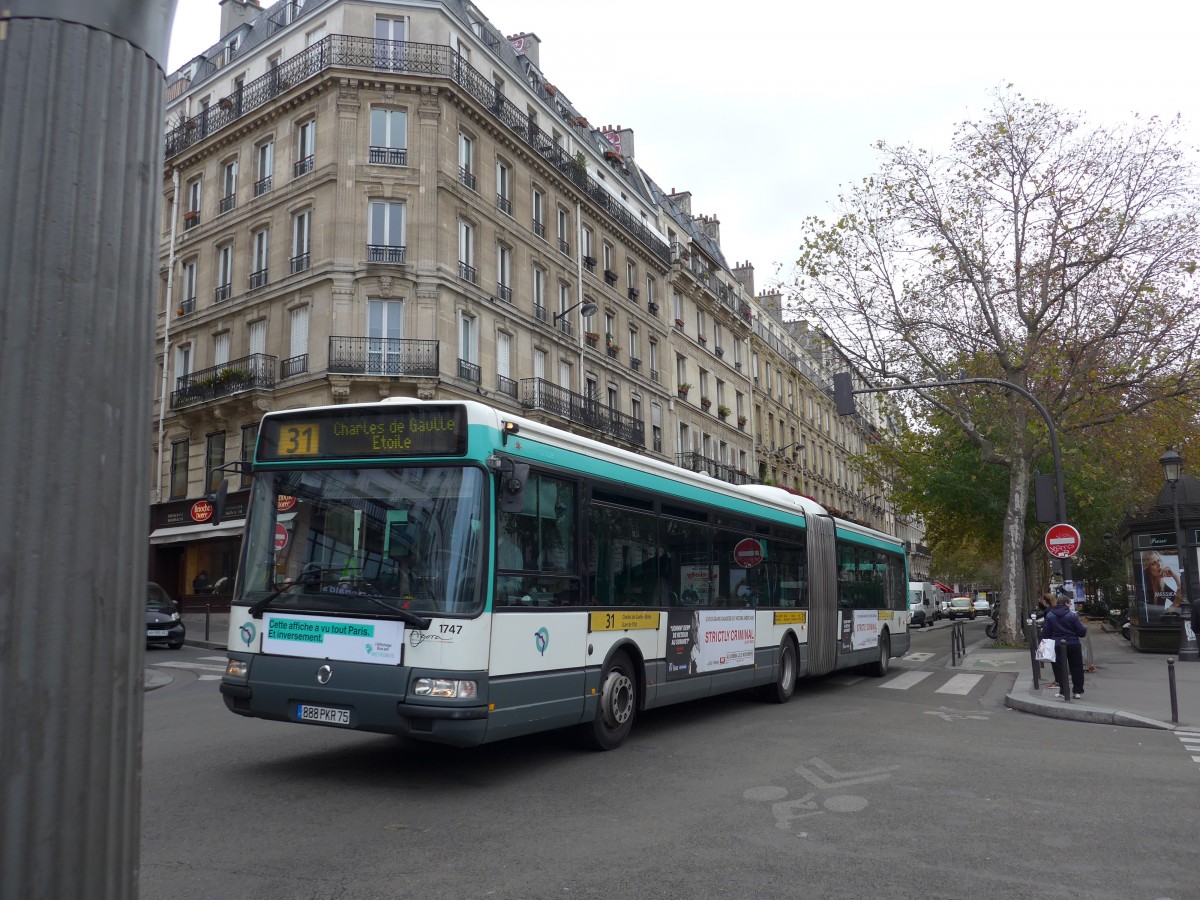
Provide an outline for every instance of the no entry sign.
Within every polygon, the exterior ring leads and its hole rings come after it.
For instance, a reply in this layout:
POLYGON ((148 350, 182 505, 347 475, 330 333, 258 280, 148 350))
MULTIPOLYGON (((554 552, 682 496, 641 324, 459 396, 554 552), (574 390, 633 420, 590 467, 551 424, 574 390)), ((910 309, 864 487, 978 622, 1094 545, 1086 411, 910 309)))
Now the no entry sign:
POLYGON ((274 546, 276 551, 282 551, 287 545, 289 538, 288 532, 283 524, 277 523, 275 527, 274 546))
POLYGON ((751 568, 761 563, 763 559, 762 547, 758 540, 751 538, 747 538, 738 542, 734 548, 734 560, 736 564, 744 568, 751 568))
POLYGON ((1064 523, 1054 525, 1046 531, 1045 546, 1050 555, 1059 558, 1068 558, 1076 554, 1080 548, 1081 538, 1079 532, 1074 526, 1064 523))

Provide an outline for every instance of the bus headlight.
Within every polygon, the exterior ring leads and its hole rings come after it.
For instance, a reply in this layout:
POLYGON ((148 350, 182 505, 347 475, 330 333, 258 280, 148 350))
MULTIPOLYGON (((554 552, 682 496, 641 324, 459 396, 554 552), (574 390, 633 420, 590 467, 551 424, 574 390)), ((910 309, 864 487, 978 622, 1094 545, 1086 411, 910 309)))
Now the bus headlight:
POLYGON ((456 680, 437 678, 417 678, 414 684, 413 690, 415 695, 429 697, 457 698, 462 699, 478 697, 478 687, 476 682, 472 680, 456 680))
POLYGON ((228 658, 225 674, 229 676, 243 678, 248 675, 249 663, 243 660, 228 658))

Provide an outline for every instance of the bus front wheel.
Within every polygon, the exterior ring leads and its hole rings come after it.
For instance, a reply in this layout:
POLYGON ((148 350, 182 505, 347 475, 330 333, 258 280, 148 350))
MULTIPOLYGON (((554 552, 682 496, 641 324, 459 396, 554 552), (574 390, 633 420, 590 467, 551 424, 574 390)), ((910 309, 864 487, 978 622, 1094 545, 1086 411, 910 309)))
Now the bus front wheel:
POLYGON ((762 696, 769 701, 782 704, 790 700, 794 692, 796 682, 797 666, 797 655, 795 642, 786 637, 780 647, 780 655, 775 682, 762 687, 762 696))
POLYGON ((602 675, 596 715, 592 722, 584 726, 583 735, 587 744, 594 749, 601 750, 615 749, 625 742, 632 728, 637 706, 637 676, 631 661, 625 653, 617 653, 610 659, 602 675))

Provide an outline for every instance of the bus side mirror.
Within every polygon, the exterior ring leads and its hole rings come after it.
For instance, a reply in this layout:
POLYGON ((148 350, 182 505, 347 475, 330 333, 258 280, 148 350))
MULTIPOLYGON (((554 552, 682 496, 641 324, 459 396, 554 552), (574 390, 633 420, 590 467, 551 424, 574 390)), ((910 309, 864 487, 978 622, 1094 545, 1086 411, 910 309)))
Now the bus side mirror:
POLYGON ((223 478, 219 484, 216 491, 210 494, 208 498, 213 508, 213 513, 211 519, 211 524, 215 526, 219 524, 223 518, 226 502, 229 484, 227 478, 223 478))
POLYGON ((524 508, 524 492, 530 469, 529 464, 517 463, 509 459, 503 459, 498 478, 498 504, 500 512, 509 513, 520 513, 524 508))

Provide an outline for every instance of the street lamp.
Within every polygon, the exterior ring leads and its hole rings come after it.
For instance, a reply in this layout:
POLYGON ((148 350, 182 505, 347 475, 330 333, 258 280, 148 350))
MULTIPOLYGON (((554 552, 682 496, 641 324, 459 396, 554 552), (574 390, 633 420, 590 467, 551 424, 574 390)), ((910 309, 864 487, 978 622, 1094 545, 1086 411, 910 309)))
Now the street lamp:
POLYGON ((1200 651, 1191 621, 1191 612, 1188 594, 1188 578, 1186 549, 1180 525, 1177 491, 1177 483, 1182 475, 1183 461, 1181 455, 1172 448, 1168 448, 1159 460, 1163 468, 1165 478, 1171 488, 1176 547, 1178 551, 1181 628, 1180 650, 1178 656, 1181 661, 1200 661, 1200 651))
POLYGON ((581 306, 580 315, 584 318, 590 318, 597 310, 597 304, 589 300, 581 300, 581 301, 553 315, 553 324, 557 325, 560 319, 565 318, 567 314, 581 306))

